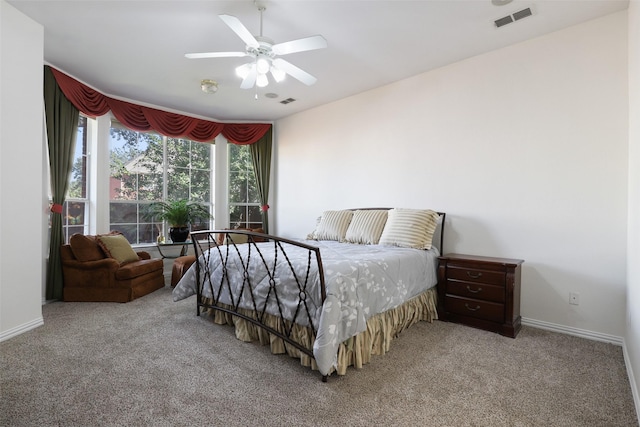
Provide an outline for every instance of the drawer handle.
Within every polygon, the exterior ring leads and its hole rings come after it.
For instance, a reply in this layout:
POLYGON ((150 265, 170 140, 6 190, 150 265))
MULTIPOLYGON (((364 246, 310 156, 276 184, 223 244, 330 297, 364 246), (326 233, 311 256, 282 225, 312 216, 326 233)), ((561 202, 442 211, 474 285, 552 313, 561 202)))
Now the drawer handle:
POLYGON ((481 307, 479 305, 474 308, 469 307, 468 303, 465 303, 465 307, 469 310, 472 311, 476 311, 480 309, 481 307))
POLYGON ((478 293, 482 291, 482 288, 480 287, 476 289, 478 290, 471 289, 469 285, 466 286, 468 287, 466 287, 469 292, 474 293, 478 293))
POLYGON ((468 271, 466 272, 469 278, 477 279, 481 277, 482 275, 482 273, 480 272, 472 272, 468 271))

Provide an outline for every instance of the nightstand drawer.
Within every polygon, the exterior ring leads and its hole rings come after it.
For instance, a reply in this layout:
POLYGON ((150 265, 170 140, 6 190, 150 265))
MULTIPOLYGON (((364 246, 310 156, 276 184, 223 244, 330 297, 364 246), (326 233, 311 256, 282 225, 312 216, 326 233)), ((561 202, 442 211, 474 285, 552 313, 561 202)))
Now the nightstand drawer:
POLYGON ((473 282, 491 284, 499 286, 504 286, 505 282, 506 274, 504 271, 494 271, 483 269, 472 268, 465 266, 457 266, 451 263, 448 265, 447 278, 452 279, 473 282))
POLYGON ((491 285, 483 283, 477 283, 453 280, 447 280, 446 285, 446 294, 452 294, 469 298, 492 301, 500 303, 505 303, 505 291, 504 287, 500 286, 491 285))
POLYGON ((496 303, 467 298, 460 297, 452 295, 447 295, 445 299, 445 309, 449 312, 465 316, 473 317, 489 321, 502 323, 504 320, 504 305, 496 303))

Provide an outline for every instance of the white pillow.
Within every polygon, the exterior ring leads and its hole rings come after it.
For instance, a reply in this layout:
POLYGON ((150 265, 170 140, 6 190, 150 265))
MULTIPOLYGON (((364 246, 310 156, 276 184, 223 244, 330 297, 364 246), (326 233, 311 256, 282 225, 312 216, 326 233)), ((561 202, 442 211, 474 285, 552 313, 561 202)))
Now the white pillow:
POLYGON ((345 235, 351 221, 354 212, 350 210, 343 210, 339 211, 324 211, 314 235, 314 240, 334 240, 342 242, 345 238, 345 235))
POLYGON ((353 215, 351 222, 346 232, 345 241, 350 243, 365 244, 378 244, 381 235, 385 226, 387 219, 387 210, 356 210, 353 215))
POLYGON ((439 215, 435 212, 431 210, 422 210, 412 209, 397 208, 389 210, 387 221, 379 242, 380 245, 394 246, 424 249, 430 249, 434 232, 438 223, 439 215))
POLYGON ((319 216, 316 221, 316 224, 314 230, 306 236, 306 239, 309 240, 317 240, 316 237, 316 232, 320 223, 322 217, 320 216, 319 216))

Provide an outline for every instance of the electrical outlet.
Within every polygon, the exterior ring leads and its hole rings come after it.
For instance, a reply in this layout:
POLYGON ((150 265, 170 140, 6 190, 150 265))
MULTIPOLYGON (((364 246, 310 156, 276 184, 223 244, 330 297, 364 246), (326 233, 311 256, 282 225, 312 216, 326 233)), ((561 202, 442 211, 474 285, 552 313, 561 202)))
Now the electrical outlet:
POLYGON ((569 296, 569 304, 574 305, 579 305, 579 293, 575 292, 571 292, 569 296))

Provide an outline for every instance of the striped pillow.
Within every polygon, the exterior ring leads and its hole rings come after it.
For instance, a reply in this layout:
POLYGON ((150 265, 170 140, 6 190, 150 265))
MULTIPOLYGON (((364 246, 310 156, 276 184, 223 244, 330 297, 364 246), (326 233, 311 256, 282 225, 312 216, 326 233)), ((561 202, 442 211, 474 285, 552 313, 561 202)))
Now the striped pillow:
POLYGON ((430 249, 434 232, 438 223, 439 215, 435 212, 431 210, 423 210, 396 208, 388 211, 388 219, 381 237, 379 243, 383 245, 405 247, 423 249, 430 249))
POLYGON ((387 210, 356 210, 353 215, 351 222, 346 232, 345 240, 350 243, 365 244, 378 244, 381 235, 387 220, 387 210))
POLYGON ((340 211, 327 211, 323 212, 320 222, 314 234, 315 240, 334 240, 342 242, 345 238, 345 235, 351 221, 354 212, 350 210, 342 210, 340 211))

